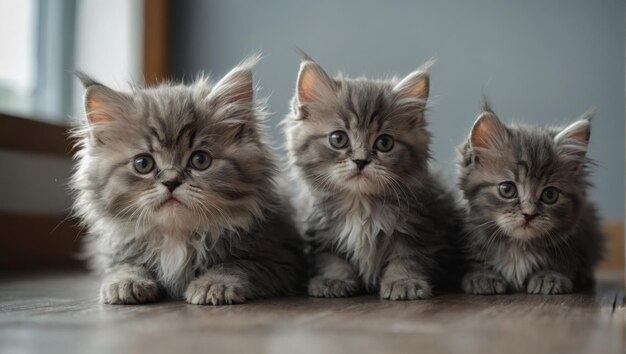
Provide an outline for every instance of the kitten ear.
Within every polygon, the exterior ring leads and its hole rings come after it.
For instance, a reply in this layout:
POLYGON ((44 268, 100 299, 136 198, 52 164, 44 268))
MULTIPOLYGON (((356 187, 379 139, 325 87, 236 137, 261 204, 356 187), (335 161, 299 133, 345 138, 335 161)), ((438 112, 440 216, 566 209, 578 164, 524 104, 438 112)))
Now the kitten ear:
POLYGON ((591 117, 587 117, 573 123, 561 131, 555 136, 554 141, 558 144, 564 143, 567 141, 572 141, 577 143, 581 145, 587 146, 590 138, 591 122, 591 117))
POLYGON ((300 66, 297 82, 297 95, 299 103, 309 103, 328 96, 328 95, 333 93, 333 81, 320 66, 309 58, 305 57, 300 66))
POLYGON ((408 75, 397 84, 394 88, 394 90, 400 98, 416 98, 426 102, 429 96, 429 70, 436 60, 431 59, 416 70, 408 75))
POLYGON ((252 68, 260 59, 260 55, 257 54, 246 59, 223 77, 213 88, 210 95, 211 98, 218 100, 227 104, 235 103, 246 104, 252 104, 254 100, 254 93, 252 68))
POLYGON ((219 109, 214 111, 219 115, 221 121, 227 124, 229 128, 224 134, 238 141, 256 136, 258 131, 261 118, 264 114, 261 107, 255 107, 253 76, 253 67, 261 58, 261 54, 255 54, 245 59, 235 67, 213 86, 207 98, 211 105, 217 105, 219 109))
POLYGON ((470 136, 470 143, 472 148, 487 149, 497 149, 503 147, 507 142, 509 138, 509 133, 507 128, 499 119, 495 113, 490 110, 487 106, 488 110, 480 114, 473 126, 470 136))
POLYGON ((576 155, 584 157, 586 154, 590 137, 592 112, 589 112, 581 119, 573 123, 555 135, 554 140, 556 144, 571 151, 576 155))
POLYGON ((114 90, 100 83, 82 72, 75 73, 81 81, 86 90, 85 95, 85 109, 88 121, 91 124, 104 123, 120 119, 124 114, 125 107, 131 102, 131 98, 126 94, 114 90))

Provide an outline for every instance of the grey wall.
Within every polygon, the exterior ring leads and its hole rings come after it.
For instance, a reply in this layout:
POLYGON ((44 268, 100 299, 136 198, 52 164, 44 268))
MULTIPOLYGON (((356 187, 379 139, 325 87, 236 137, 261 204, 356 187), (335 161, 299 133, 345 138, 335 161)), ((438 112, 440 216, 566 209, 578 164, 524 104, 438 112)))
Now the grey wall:
POLYGON ((46 154, 36 154, 0 149, 0 185, 4 187, 0 193, 0 212, 45 214, 50 215, 64 215, 70 210, 71 202, 68 185, 70 178, 72 162, 71 158, 46 154))
MULTIPOLYGON (((261 95, 270 95, 271 123, 275 126, 288 110, 288 103, 293 93, 299 60, 295 47, 303 48, 332 74, 340 71, 353 76, 366 74, 375 77, 406 74, 434 55, 439 60, 432 70, 432 107, 429 117, 435 138, 433 146, 434 156, 452 181, 454 173, 455 146, 467 135, 479 109, 479 98, 483 92, 488 95, 501 118, 540 124, 559 124, 570 121, 591 107, 597 107, 598 114, 593 127, 590 156, 599 162, 593 177, 595 196, 605 217, 622 218, 624 213, 624 0, 588 1, 436 1, 245 1, 241 0, 201 1, 174 1, 171 61, 175 77, 188 77, 200 71, 210 72, 216 76, 222 75, 246 55, 257 50, 264 52, 264 59, 256 68, 256 78, 262 87, 261 95)), ((281 132, 275 128, 274 137, 281 139, 281 132)))

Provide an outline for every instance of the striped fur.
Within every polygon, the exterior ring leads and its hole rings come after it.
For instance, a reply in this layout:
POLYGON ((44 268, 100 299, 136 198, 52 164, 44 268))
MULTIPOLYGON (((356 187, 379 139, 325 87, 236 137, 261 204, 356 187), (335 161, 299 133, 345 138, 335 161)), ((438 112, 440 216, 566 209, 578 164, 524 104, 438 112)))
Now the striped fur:
POLYGON ((284 120, 294 191, 292 195, 302 233, 307 235, 314 260, 314 276, 309 285, 309 295, 330 297, 354 295, 362 291, 378 291, 381 297, 394 300, 426 298, 432 296, 433 288, 441 284, 445 277, 444 265, 450 241, 458 231, 458 216, 452 196, 430 165, 428 148, 430 137, 424 116, 428 87, 428 64, 401 81, 396 79, 377 81, 366 79, 330 78, 318 64, 306 58, 301 65, 296 96, 292 102, 292 111, 284 120), (332 147, 328 136, 335 131, 344 131, 351 142, 344 148, 332 147), (392 150, 384 152, 373 147, 382 134, 392 136, 395 142, 392 150), (353 160, 370 160, 360 173, 353 160))
POLYGON ((299 288, 303 271, 300 241, 275 184, 276 169, 273 155, 263 133, 264 108, 254 101, 251 68, 257 58, 252 58, 238 66, 215 85, 200 77, 192 85, 164 84, 156 87, 136 88, 130 93, 117 92, 83 75, 86 92, 87 119, 77 123, 75 134, 79 142, 73 186, 76 193, 75 212, 87 229, 85 253, 93 267, 104 275, 100 299, 106 303, 137 303, 153 301, 164 295, 198 304, 219 304, 241 302, 252 298, 293 294, 299 288), (133 166, 134 158, 147 153, 155 159, 156 169, 146 174, 138 173, 133 166), (213 160, 205 171, 191 168, 190 157, 195 150, 207 152, 213 160), (183 183, 170 194, 163 183, 173 179, 183 183), (167 201, 173 195, 179 202, 167 201))
POLYGON ((587 180, 589 161, 586 157, 590 128, 590 117, 586 117, 565 128, 541 128, 516 125, 504 125, 486 103, 483 112, 475 124, 469 139, 460 149, 459 167, 460 183, 467 205, 467 214, 465 246, 470 265, 461 285, 465 292, 480 294, 503 293, 509 291, 550 294, 586 289, 593 285, 593 269, 602 256, 603 236, 600 231, 595 206, 587 198, 587 180), (516 186, 517 196, 506 199, 498 193, 498 184, 511 181, 516 186), (553 204, 542 201, 541 194, 548 187, 556 188, 559 197, 553 204))

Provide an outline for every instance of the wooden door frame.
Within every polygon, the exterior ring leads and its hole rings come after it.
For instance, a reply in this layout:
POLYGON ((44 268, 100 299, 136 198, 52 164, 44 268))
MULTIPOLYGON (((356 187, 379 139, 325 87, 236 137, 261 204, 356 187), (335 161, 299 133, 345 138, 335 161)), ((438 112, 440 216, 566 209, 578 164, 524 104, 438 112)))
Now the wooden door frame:
MULTIPOLYGON (((84 263, 78 258, 82 231, 77 225, 76 221, 62 214, 54 215, 11 212, 0 212, 0 227, 2 238, 0 249, 0 272, 13 272, 17 271, 83 267, 84 263)), ((74 153, 72 140, 70 141, 68 127, 8 114, 0 113, 0 149, 39 155, 62 157, 70 159, 74 153)), ((146 84, 152 85, 169 78, 168 56, 170 0, 144 0, 143 19, 143 73, 146 84)))

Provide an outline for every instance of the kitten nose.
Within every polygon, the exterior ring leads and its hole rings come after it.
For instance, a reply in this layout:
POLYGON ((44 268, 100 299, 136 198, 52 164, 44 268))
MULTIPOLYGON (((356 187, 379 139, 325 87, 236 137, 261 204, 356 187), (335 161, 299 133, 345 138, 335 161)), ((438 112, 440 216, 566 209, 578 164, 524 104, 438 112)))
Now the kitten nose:
POLYGON ((359 170, 363 170, 366 165, 370 163, 370 160, 356 159, 354 160, 352 160, 357 166, 359 170))
POLYGON ((173 192, 176 188, 182 184, 182 183, 180 180, 176 179, 175 180, 165 181, 161 183, 166 186, 170 192, 173 192))
POLYGON ((539 215, 537 213, 531 214, 522 213, 522 214, 524 217, 526 222, 530 222, 531 221, 539 215))

